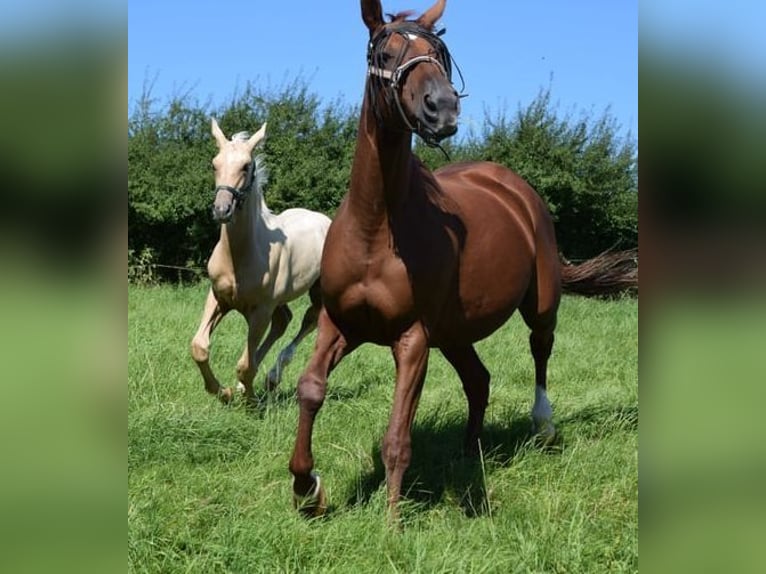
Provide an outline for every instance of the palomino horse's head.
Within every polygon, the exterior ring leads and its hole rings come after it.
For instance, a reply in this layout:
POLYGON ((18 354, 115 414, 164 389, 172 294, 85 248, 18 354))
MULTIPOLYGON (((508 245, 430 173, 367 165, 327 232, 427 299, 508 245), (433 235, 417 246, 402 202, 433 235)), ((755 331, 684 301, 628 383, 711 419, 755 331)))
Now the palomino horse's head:
POLYGON ((230 141, 225 136, 214 117, 211 122, 212 132, 220 151, 211 162, 215 171, 215 198, 213 208, 213 216, 217 223, 228 223, 232 220, 236 208, 242 206, 254 185, 256 176, 256 160, 253 156, 253 149, 265 138, 266 123, 252 136, 237 134, 230 141))
POLYGON ((388 127, 416 132, 428 145, 435 145, 441 140, 454 134, 457 130, 457 120, 459 112, 459 97, 451 82, 452 59, 439 33, 433 33, 434 24, 442 15, 446 0, 439 0, 416 20, 407 20, 408 12, 393 17, 392 22, 384 23, 380 0, 361 0, 362 17, 370 32, 370 41, 368 47, 368 96, 379 121, 388 127))

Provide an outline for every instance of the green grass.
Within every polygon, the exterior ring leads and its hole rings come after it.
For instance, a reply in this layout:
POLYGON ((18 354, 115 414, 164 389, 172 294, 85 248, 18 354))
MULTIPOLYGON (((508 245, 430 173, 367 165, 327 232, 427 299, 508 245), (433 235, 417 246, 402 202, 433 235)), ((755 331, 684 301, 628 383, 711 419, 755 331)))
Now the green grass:
MULTIPOLYGON (((533 366, 527 343, 527 330, 517 315, 476 348, 492 375, 492 388, 482 441, 483 459, 465 459, 460 454, 467 407, 458 378, 437 350, 431 354, 428 376, 413 430, 413 461, 405 477, 401 531, 386 526, 384 476, 379 447, 390 413, 394 370, 389 349, 365 345, 343 361, 330 378, 327 399, 314 427, 314 455, 331 504, 326 518, 307 522, 292 509, 289 464, 298 412, 294 387, 313 346, 313 335, 300 347, 275 396, 263 396, 262 406, 251 411, 239 403, 225 408, 206 392, 188 349, 200 316, 206 285, 191 287, 129 288, 128 548, 129 572, 632 572, 638 569, 638 461, 637 300, 598 301, 569 297, 563 299, 553 356, 549 365, 549 394, 562 440, 561 448, 542 452, 531 443, 529 413, 533 399, 533 366)), ((212 364, 221 381, 231 385, 245 335, 244 319, 231 313, 212 337, 212 364)), ((273 349, 258 374, 258 389, 278 350, 273 349)), ((305 301, 298 301, 289 334, 296 332, 305 301)))

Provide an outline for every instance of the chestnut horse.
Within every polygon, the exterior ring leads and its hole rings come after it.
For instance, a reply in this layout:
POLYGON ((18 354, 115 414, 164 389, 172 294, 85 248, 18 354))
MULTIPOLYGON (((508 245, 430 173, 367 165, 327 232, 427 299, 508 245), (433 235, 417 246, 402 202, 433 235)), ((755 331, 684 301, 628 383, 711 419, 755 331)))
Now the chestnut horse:
POLYGON ((299 332, 291 342, 279 355, 276 363, 267 375, 266 386, 271 391, 279 382, 283 367, 291 358, 299 342, 315 328, 321 303, 318 284, 322 247, 331 220, 323 214, 299 208, 289 209, 274 215, 265 204, 262 187, 266 178, 266 171, 260 156, 253 157, 254 148, 265 138, 266 123, 253 136, 241 131, 228 140, 213 118, 212 133, 220 150, 212 162, 215 172, 216 191, 213 208, 214 219, 221 224, 220 238, 207 265, 211 283, 200 324, 191 344, 192 355, 202 374, 206 390, 226 403, 232 398, 233 390, 220 385, 209 365, 210 336, 223 317, 232 309, 239 311, 248 322, 247 343, 237 365, 238 390, 243 391, 248 399, 254 399, 252 382, 260 363, 276 341, 285 331, 293 316, 286 303, 309 291, 312 303, 304 315, 299 332), (262 345, 257 347, 270 323, 271 327, 262 345))
POLYGON ((451 56, 434 27, 446 4, 440 0, 414 21, 405 12, 384 23, 380 0, 361 0, 362 18, 370 33, 367 80, 349 189, 330 227, 323 252, 321 274, 323 304, 315 350, 298 383, 299 417, 296 441, 290 464, 296 506, 307 515, 320 515, 326 510, 325 492, 314 470, 311 442, 314 419, 324 401, 328 375, 343 357, 365 341, 391 347, 396 370, 392 412, 382 444, 382 459, 385 467, 389 516, 396 519, 403 475, 411 459, 411 428, 426 375, 430 348, 438 348, 459 375, 469 406, 464 448, 476 454, 488 400, 490 375, 472 345, 498 330, 518 308, 531 333, 530 344, 535 366, 535 401, 531 413, 537 432, 548 442, 555 435, 550 404, 546 395, 546 365, 552 349, 561 289, 561 274, 552 220, 541 198, 521 177, 501 165, 485 162, 453 164, 431 173, 411 152, 413 131, 432 145, 456 132, 460 100, 451 82, 451 56))

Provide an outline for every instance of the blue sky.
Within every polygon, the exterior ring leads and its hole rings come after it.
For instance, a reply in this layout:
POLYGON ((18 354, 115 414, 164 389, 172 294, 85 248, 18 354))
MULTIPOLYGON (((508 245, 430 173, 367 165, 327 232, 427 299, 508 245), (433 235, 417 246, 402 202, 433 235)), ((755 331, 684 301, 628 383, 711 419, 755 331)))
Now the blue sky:
MULTIPOLYGON (((148 84, 154 97, 163 102, 173 95, 189 94, 201 102, 223 103, 250 81, 257 85, 278 87, 300 75, 326 103, 338 98, 349 104, 360 104, 364 82, 367 31, 361 20, 359 0, 265 2, 258 0, 181 1, 131 0, 128 10, 128 99, 130 108, 148 84)), ((598 117, 608 108, 621 127, 621 134, 638 137, 637 55, 638 13, 637 0, 449 0, 441 24, 448 29, 444 39, 463 72, 469 97, 462 100, 461 130, 481 125, 486 109, 493 115, 503 110, 510 113, 527 104, 548 85, 561 115, 591 113, 598 117)), ((432 0, 390 0, 383 3, 384 13, 410 9, 422 12, 432 4, 432 0)))

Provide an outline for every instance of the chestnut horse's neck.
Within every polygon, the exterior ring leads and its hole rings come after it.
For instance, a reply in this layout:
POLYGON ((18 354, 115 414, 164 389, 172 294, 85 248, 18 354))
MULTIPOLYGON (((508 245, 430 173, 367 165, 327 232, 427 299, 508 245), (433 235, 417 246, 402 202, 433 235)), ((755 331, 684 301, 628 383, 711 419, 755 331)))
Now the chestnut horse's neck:
POLYGON ((395 131, 385 128, 377 119, 367 96, 363 102, 354 160, 351 171, 351 180, 349 192, 349 207, 363 227, 372 230, 387 225, 389 216, 406 197, 412 184, 412 134, 407 131, 395 131))

